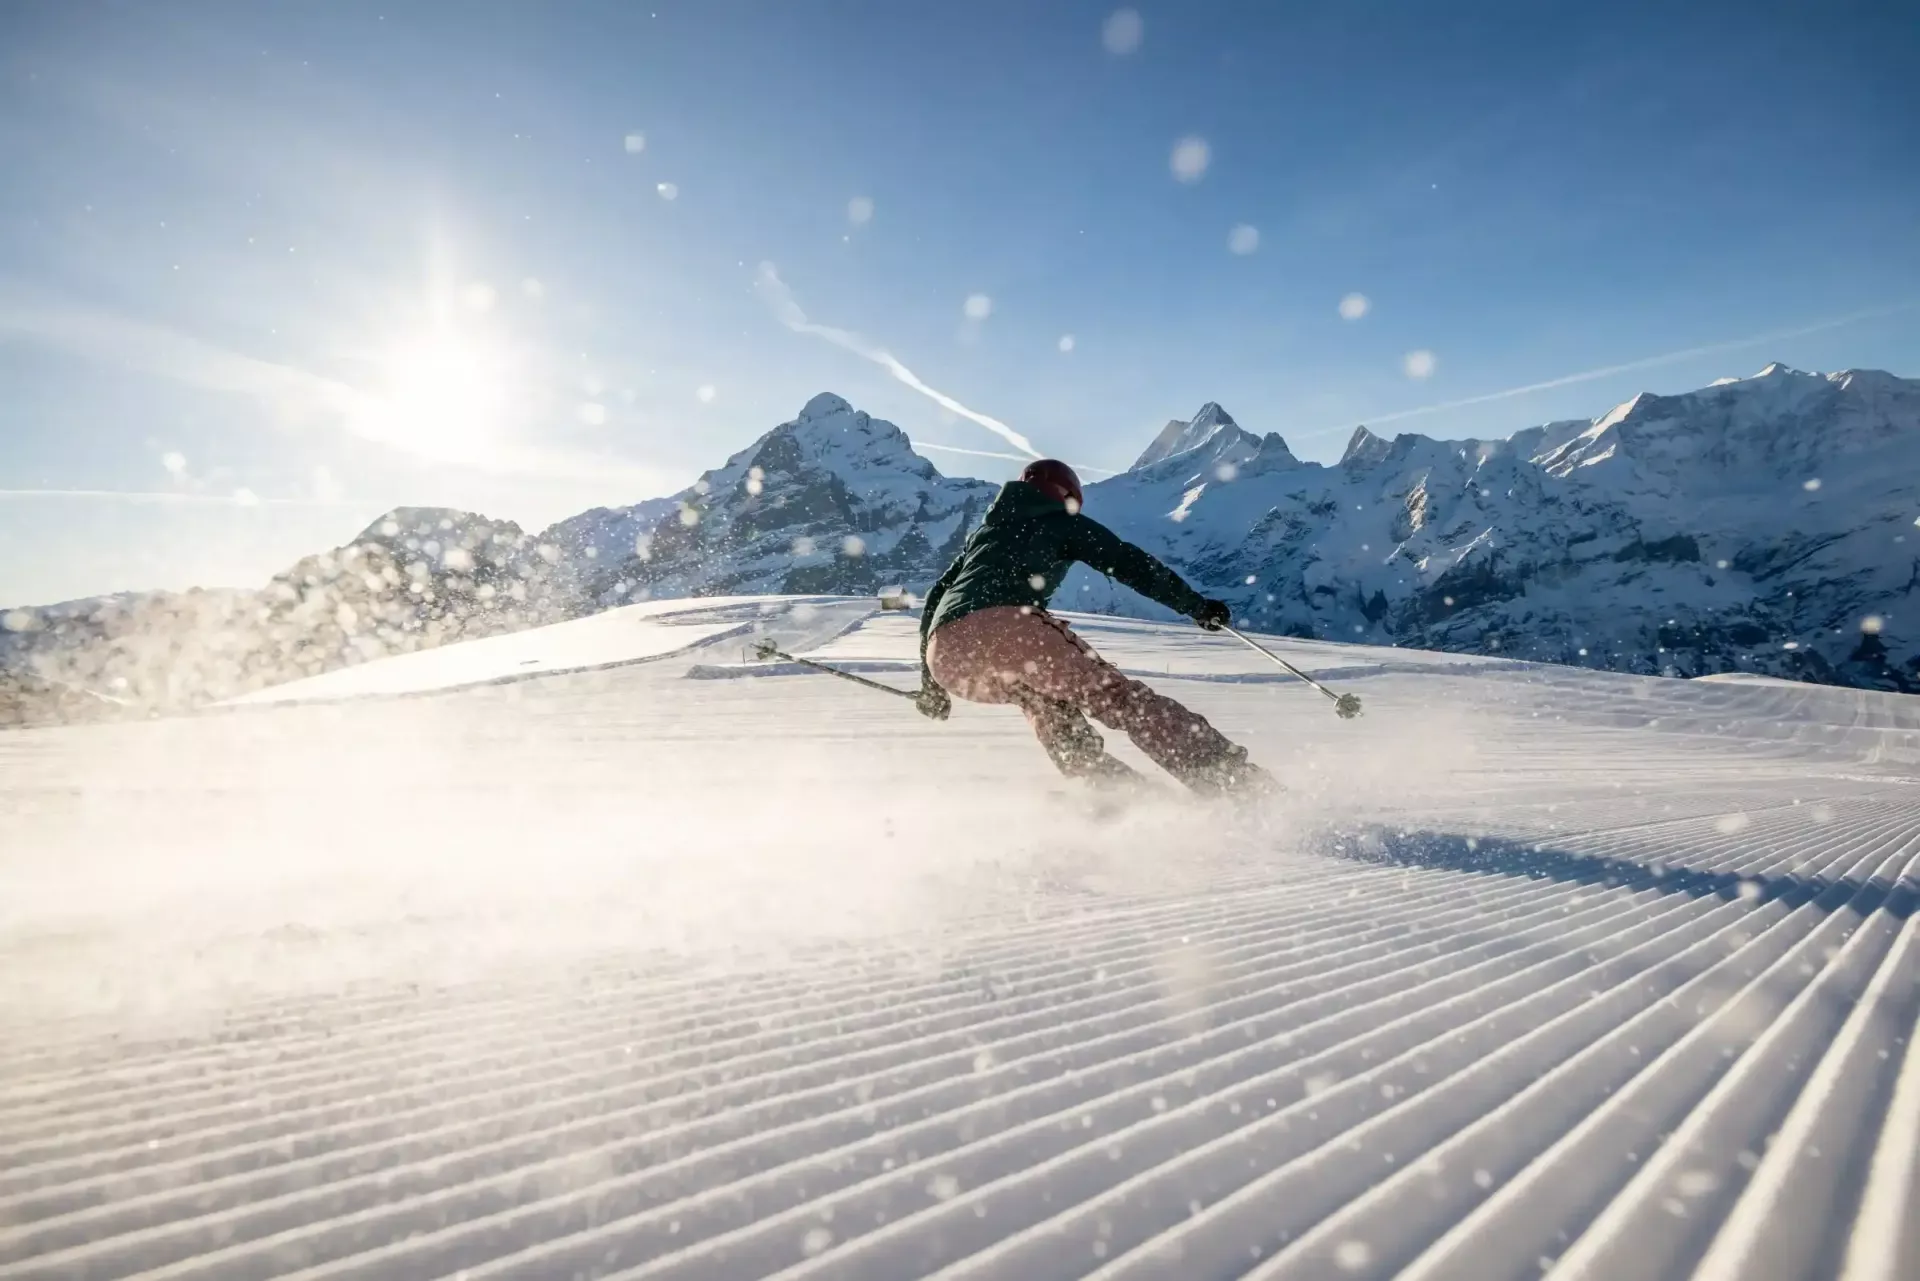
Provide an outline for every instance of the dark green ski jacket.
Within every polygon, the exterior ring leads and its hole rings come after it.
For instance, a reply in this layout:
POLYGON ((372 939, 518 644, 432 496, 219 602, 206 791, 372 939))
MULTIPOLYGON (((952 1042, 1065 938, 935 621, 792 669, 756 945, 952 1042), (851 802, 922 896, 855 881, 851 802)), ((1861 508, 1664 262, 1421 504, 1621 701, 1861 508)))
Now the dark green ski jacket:
POLYGON ((1178 574, 1147 552, 1123 540, 1096 521, 1080 513, 1070 513, 1064 503, 1032 485, 1016 480, 1005 485, 956 559, 927 593, 921 625, 921 652, 923 664, 929 635, 939 626, 981 609, 1014 605, 1045 608, 1073 562, 1080 562, 1183 614, 1193 617, 1206 602, 1178 574))

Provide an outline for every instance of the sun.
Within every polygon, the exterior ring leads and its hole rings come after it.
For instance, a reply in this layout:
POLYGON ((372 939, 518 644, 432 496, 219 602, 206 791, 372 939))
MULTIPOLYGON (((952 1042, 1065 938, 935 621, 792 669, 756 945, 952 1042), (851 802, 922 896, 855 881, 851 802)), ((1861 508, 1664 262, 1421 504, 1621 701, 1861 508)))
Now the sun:
POLYGON ((505 354, 482 338, 444 324, 424 333, 396 339, 379 351, 365 426, 369 434, 401 449, 451 461, 476 458, 499 441, 506 418, 509 384, 505 354))

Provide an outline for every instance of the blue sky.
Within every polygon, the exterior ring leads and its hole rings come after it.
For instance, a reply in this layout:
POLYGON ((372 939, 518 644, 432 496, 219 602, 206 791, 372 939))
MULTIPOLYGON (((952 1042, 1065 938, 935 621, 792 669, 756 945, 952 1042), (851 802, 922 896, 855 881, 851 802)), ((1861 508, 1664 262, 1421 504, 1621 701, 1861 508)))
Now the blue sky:
MULTIPOLYGON (((0 585, 0 604, 139 587, 254 583, 400 503, 464 505, 536 528, 573 511, 668 493, 829 389, 929 444, 1016 453, 983 423, 943 407, 855 351, 792 327, 797 312, 888 352, 946 399, 1089 467, 1122 468, 1167 419, 1215 398, 1252 431, 1279 430, 1303 457, 1333 459, 1355 423, 1441 435, 1502 435, 1540 420, 1597 414, 1639 390, 1681 391, 1779 359, 1803 368, 1879 367, 1920 375, 1919 32, 1901 5, 1270 3, 1105 4, 814 0, 629 3, 117 3, 32 0, 0 7, 0 585)), ((1018 464, 928 448, 943 470, 999 478, 1018 464)))

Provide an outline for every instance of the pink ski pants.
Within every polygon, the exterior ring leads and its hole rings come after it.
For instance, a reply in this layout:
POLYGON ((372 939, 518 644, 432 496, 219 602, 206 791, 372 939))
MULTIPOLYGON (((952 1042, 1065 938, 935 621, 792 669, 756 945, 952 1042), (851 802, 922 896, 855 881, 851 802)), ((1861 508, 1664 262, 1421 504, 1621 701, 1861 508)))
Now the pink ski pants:
POLYGON ((952 695, 974 702, 1020 706, 1041 744, 1063 771, 1075 774, 1089 747, 1096 757, 1103 751, 1081 712, 1123 733, 1156 764, 1180 777, 1238 750, 1201 716, 1127 676, 1103 659, 1063 621, 1028 607, 1006 606, 978 610, 936 628, 929 640, 927 663, 935 680, 952 695))

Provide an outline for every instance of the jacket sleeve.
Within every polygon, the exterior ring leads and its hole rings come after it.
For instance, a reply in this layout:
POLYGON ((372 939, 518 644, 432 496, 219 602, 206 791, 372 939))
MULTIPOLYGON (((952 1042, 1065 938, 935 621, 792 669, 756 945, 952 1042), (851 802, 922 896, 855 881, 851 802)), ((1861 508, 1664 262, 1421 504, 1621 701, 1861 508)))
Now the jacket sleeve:
POLYGON ((957 577, 964 560, 963 554, 955 559, 932 586, 924 599, 920 630, 920 660, 924 679, 930 680, 930 676, 926 676, 926 655, 932 622, 937 612, 941 599, 957 577))
POLYGON ((1068 516, 1071 529, 1066 549, 1071 557, 1183 615, 1193 618, 1206 600, 1191 587, 1172 569, 1144 550, 1123 540, 1098 522, 1082 514, 1068 516))

